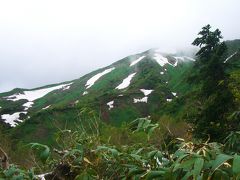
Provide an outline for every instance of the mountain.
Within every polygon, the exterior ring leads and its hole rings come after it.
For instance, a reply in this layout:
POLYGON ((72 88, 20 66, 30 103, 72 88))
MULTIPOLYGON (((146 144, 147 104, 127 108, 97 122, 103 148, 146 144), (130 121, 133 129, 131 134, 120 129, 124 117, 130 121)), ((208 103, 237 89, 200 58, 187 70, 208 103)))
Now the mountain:
MULTIPOLYGON (((162 53, 156 49, 152 49, 144 52, 126 57, 104 68, 99 69, 74 80, 32 89, 23 89, 17 88, 5 93, 0 93, 0 125, 17 140, 41 142, 47 143, 46 140, 50 143, 57 129, 66 127, 70 128, 74 128, 80 119, 79 114, 83 108, 88 108, 93 110, 99 114, 102 120, 114 126, 119 126, 124 122, 129 122, 137 118, 151 116, 152 119, 157 119, 166 112, 176 116, 180 112, 183 96, 192 89, 187 82, 186 78, 194 63, 194 56, 189 56, 183 52, 174 54, 168 53, 162 53)), ((232 59, 239 55, 238 45, 239 41, 226 42, 231 48, 231 52, 226 59, 226 62, 232 62, 232 59)))

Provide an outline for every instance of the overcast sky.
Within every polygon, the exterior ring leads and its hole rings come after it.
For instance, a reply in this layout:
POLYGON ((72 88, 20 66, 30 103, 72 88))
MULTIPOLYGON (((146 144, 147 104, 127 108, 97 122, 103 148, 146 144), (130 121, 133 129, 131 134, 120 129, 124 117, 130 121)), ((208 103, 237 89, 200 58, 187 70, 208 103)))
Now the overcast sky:
POLYGON ((126 56, 144 51, 151 48, 159 48, 164 52, 168 52, 189 47, 191 43, 203 25, 210 23, 214 28, 219 28, 222 32, 224 39, 240 39, 240 15, 239 10, 240 4, 240 0, 75 0, 0 0, 0 92, 6 91, 18 87, 31 88, 78 78, 87 73, 98 68, 108 65, 126 56))

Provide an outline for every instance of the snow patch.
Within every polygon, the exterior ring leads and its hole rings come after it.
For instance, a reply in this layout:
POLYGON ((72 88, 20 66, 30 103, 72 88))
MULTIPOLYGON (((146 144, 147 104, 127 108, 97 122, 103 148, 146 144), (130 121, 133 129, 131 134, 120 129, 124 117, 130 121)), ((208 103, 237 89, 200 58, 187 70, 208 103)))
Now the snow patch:
POLYGON ((118 90, 126 88, 129 86, 132 79, 135 75, 137 73, 133 73, 131 74, 126 78, 122 81, 123 82, 114 89, 120 89, 118 90))
POLYGON ((115 67, 107 69, 102 72, 97 74, 91 78, 87 81, 85 87, 86 85, 86 89, 87 89, 94 85, 95 82, 104 75, 109 73, 116 68, 113 68, 115 67))
POLYGON ((155 53, 153 57, 153 59, 155 59, 160 66, 164 66, 166 64, 170 64, 171 65, 168 61, 168 59, 160 54, 159 53, 155 53))
POLYGON ((109 110, 111 110, 114 106, 113 107, 114 101, 111 101, 106 104, 109 106, 109 110))
POLYGON ((172 93, 175 97, 177 94, 178 93, 172 92, 172 93))
POLYGON ((25 114, 28 112, 17 112, 10 115, 11 114, 5 114, 1 115, 1 117, 4 121, 5 123, 10 124, 11 127, 16 127, 18 124, 18 122, 22 122, 23 121, 18 118, 20 118, 20 114, 25 114))
POLYGON ((140 99, 133 98, 135 99, 133 99, 134 103, 142 102, 147 103, 148 99, 148 97, 144 97, 140 99))
POLYGON ((27 102, 24 104, 22 105, 26 108, 23 110, 27 111, 30 107, 33 107, 31 106, 35 103, 33 102, 29 101, 31 102, 27 102))
POLYGON ((152 90, 140 89, 141 93, 142 91, 145 97, 141 98, 137 98, 139 99, 135 98, 133 100, 134 103, 142 102, 147 103, 148 101, 148 97, 147 96, 151 94, 154 90, 152 90))
POLYGON ((163 73, 165 72, 160 72, 161 75, 165 74, 163 73))
POLYGON ((140 89, 141 93, 142 91, 144 95, 147 96, 153 92, 154 90, 140 89))
POLYGON ((130 67, 136 64, 146 57, 147 56, 142 56, 140 57, 134 61, 130 64, 130 67))
POLYGON ((69 84, 64 84, 53 87, 41 89, 29 91, 29 90, 23 92, 23 94, 20 93, 5 97, 7 100, 16 101, 23 99, 27 99, 29 101, 33 101, 42 97, 55 90, 64 88, 64 87, 68 86, 73 83, 67 83, 69 84))
POLYGON ((85 90, 82 95, 83 95, 83 96, 88 94, 87 90, 86 92, 85 90))
POLYGON ((71 86, 70 85, 74 83, 72 82, 70 83, 64 87, 63 86, 63 91, 70 89, 71 86))

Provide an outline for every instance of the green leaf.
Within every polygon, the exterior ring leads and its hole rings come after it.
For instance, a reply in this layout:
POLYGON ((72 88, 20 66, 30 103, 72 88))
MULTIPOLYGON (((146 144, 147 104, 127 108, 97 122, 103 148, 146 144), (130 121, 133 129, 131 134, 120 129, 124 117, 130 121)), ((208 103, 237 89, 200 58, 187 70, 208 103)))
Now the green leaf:
POLYGON ((143 173, 144 172, 146 171, 142 169, 139 169, 136 167, 134 168, 129 169, 128 176, 131 177, 135 175, 138 175, 143 173))
POLYGON ((50 148, 47 146, 42 144, 36 143, 30 143, 32 149, 36 149, 40 158, 40 159, 44 164, 50 155, 50 148))
POLYGON ((224 154, 219 154, 219 156, 218 154, 216 158, 213 162, 212 166, 211 170, 212 168, 212 173, 211 174, 215 173, 213 172, 215 171, 222 165, 229 160, 233 158, 232 156, 224 154))
POLYGON ((100 150, 111 152, 113 156, 118 156, 120 153, 115 149, 105 146, 98 146, 96 150, 97 151, 102 151, 100 150))
POLYGON ((152 180, 154 178, 160 177, 164 175, 166 172, 164 171, 149 171, 146 176, 146 180, 152 180))
POLYGON ((42 162, 46 162, 46 161, 48 158, 50 154, 50 150, 46 145, 45 148, 42 152, 41 151, 40 158, 42 162))
POLYGON ((193 165, 194 165, 195 161, 196 158, 192 157, 191 158, 181 163, 182 164, 178 167, 186 170, 191 170, 193 165))
POLYGON ((201 158, 197 158, 194 164, 193 174, 195 178, 196 179, 200 174, 204 164, 204 159, 201 158))
POLYGON ((188 180, 190 176, 191 177, 193 174, 193 172, 192 171, 189 171, 180 179, 184 180, 188 180))
POLYGON ((240 173, 240 156, 236 154, 235 153, 233 160, 233 164, 232 168, 233 172, 235 175, 239 175, 240 173))

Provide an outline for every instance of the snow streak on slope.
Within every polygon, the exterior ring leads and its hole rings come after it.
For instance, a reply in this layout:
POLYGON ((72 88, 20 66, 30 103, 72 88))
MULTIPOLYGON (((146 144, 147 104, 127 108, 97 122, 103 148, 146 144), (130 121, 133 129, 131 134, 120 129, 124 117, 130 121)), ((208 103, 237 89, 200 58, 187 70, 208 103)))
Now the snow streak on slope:
POLYGON ((58 89, 61 89, 73 83, 68 83, 70 84, 64 84, 53 87, 41 89, 28 91, 24 91, 23 94, 16 94, 9 96, 5 97, 7 100, 16 101, 23 99, 27 99, 29 101, 33 101, 40 98, 44 96, 50 92, 58 89))
POLYGON ((184 61, 184 57, 180 56, 172 56, 177 60, 179 60, 184 61))
POLYGON ((17 112, 10 115, 11 114, 5 114, 1 115, 1 117, 4 121, 6 123, 10 124, 11 127, 15 127, 18 123, 18 122, 22 122, 23 121, 18 118, 20 118, 20 114, 22 113, 25 114, 28 112, 17 112))
POLYGON ((136 64, 146 57, 147 56, 142 56, 140 57, 134 61, 130 64, 130 67, 136 64))
POLYGON ((48 108, 52 105, 49 105, 43 108, 41 109, 44 110, 48 109, 48 108))
POLYGON ((124 89, 128 87, 129 86, 132 79, 135 75, 137 73, 133 73, 131 74, 126 78, 122 81, 123 82, 114 89, 120 89, 118 90, 123 89, 124 89))
POLYGON ((230 59, 238 53, 236 51, 235 53, 231 55, 227 58, 226 59, 224 62, 225 63, 230 59))
POLYGON ((111 72, 111 71, 115 69, 114 66, 113 68, 107 69, 102 72, 97 74, 88 80, 85 86, 86 86, 86 90, 87 89, 94 85, 95 82, 101 77, 106 74, 111 72))
POLYGON ((173 56, 176 60, 185 61, 189 60, 187 61, 191 60, 189 61, 194 61, 196 60, 192 58, 187 56, 173 56))

